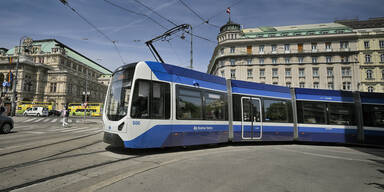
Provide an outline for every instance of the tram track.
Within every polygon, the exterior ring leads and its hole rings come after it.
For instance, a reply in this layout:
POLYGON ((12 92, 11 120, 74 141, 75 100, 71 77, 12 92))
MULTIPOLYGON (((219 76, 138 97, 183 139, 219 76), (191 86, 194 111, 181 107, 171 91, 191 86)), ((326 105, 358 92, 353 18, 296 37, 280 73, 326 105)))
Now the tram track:
MULTIPOLYGON (((99 132, 95 133, 94 133, 77 137, 64 140, 51 143, 49 143, 42 145, 26 148, 14 151, 3 153, 0 154, 0 158, 1 157, 18 153, 27 151, 41 148, 49 146, 56 145, 64 143, 69 142, 86 138, 91 137, 95 135, 97 135, 101 133, 99 132)), ((17 147, 21 147, 23 146, 19 146, 17 147)))
MULTIPOLYGON (((10 166, 0 168, 0 172, 4 172, 10 170, 18 168, 20 168, 45 162, 53 160, 55 160, 55 158, 53 159, 50 158, 61 155, 67 153, 77 150, 85 148, 102 142, 103 141, 96 141, 89 144, 83 145, 79 147, 74 148, 57 153, 50 155, 46 157, 42 157, 42 158, 18 164, 10 166)), ((84 154, 80 154, 77 156, 81 156, 84 154)), ((74 154, 72 157, 76 157, 74 154)))

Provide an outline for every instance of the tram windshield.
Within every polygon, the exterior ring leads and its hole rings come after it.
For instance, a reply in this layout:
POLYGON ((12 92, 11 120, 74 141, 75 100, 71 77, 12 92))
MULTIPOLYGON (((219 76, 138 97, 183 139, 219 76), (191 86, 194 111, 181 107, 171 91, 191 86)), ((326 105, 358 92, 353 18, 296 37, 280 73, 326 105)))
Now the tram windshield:
POLYGON ((121 119, 125 116, 127 115, 129 100, 134 72, 135 68, 131 67, 117 72, 112 76, 110 89, 108 93, 107 98, 106 108, 107 118, 112 121, 117 121, 121 119))

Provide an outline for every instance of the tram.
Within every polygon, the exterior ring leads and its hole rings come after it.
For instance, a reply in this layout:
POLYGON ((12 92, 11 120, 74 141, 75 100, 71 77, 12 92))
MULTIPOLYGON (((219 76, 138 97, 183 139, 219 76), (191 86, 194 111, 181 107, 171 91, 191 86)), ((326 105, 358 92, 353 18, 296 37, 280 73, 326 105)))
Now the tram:
POLYGON ((176 146, 184 146, 233 142, 268 141, 294 141, 344 143, 363 143, 377 145, 384 145, 384 94, 284 87, 244 81, 227 79, 192 70, 158 62, 144 61, 122 66, 113 73, 107 93, 103 111, 104 133, 104 142, 113 145, 128 148, 156 148, 176 146))

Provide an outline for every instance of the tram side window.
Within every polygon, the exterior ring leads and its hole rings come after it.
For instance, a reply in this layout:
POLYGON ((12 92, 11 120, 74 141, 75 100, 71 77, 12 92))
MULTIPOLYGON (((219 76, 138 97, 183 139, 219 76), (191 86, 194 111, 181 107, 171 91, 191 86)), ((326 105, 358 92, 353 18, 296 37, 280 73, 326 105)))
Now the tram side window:
POLYGON ((201 92, 198 90, 179 88, 178 91, 177 113, 177 119, 203 119, 202 112, 202 99, 201 92))
POLYGON ((149 105, 150 85, 150 81, 138 80, 135 85, 134 96, 133 94, 131 113, 132 118, 149 118, 149 105))
POLYGON ((338 125, 356 125, 354 110, 354 105, 350 103, 328 103, 328 118, 329 124, 338 125))
POLYGON ((225 106, 224 95, 220 94, 212 93, 207 92, 205 95, 205 119, 208 120, 224 120, 225 118, 225 106))
POLYGON ((298 117, 298 121, 299 123, 318 124, 326 124, 326 103, 316 102, 298 101, 297 104, 298 117))
POLYGON ((365 104, 361 107, 363 107, 363 114, 364 122, 364 126, 379 127, 384 128, 384 105, 373 105, 365 104))
POLYGON ((291 106, 290 102, 282 100, 275 100, 269 99, 265 99, 263 100, 264 112, 264 121, 269 122, 292 122, 291 111, 291 106))
POLYGON ((170 119, 170 88, 169 84, 165 83, 143 80, 137 80, 135 86, 132 102, 131 115, 132 118, 139 118, 144 119, 148 118, 157 119, 170 119))
POLYGON ((232 98, 233 104, 233 120, 236 121, 242 121, 242 115, 241 117, 242 113, 241 102, 241 97, 243 96, 234 94, 232 96, 233 100, 232 98))
POLYGON ((151 103, 152 108, 151 113, 151 118, 156 119, 169 119, 170 117, 170 87, 168 83, 153 82, 152 89, 152 105, 151 103))

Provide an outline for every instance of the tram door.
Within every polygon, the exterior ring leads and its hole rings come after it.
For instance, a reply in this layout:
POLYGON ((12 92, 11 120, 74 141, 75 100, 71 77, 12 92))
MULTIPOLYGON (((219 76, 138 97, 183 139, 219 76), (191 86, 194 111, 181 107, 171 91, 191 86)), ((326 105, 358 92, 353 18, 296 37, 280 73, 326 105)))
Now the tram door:
POLYGON ((262 135, 262 121, 261 106, 261 102, 259 98, 246 97, 242 97, 242 138, 245 139, 261 139, 262 135))

